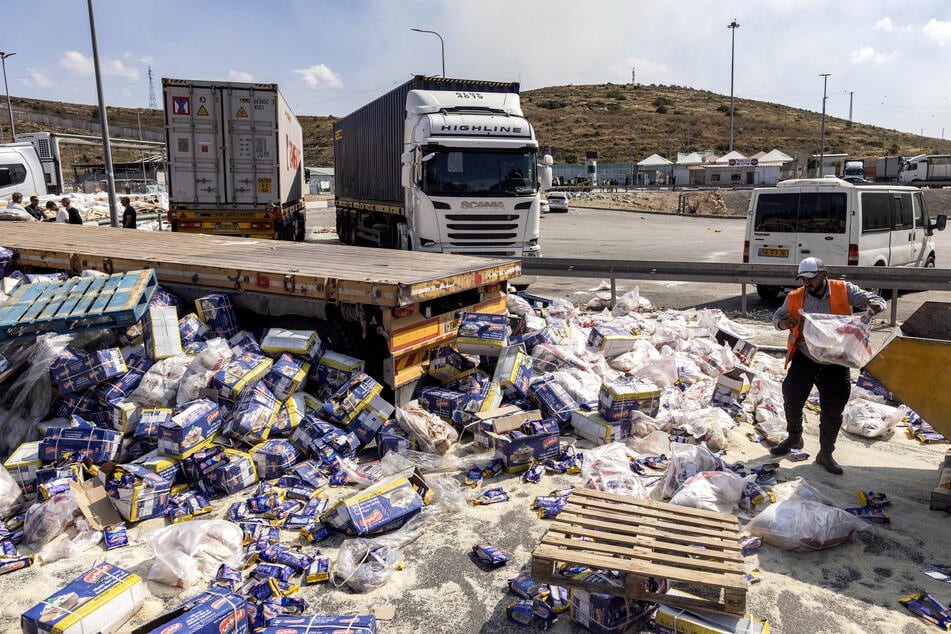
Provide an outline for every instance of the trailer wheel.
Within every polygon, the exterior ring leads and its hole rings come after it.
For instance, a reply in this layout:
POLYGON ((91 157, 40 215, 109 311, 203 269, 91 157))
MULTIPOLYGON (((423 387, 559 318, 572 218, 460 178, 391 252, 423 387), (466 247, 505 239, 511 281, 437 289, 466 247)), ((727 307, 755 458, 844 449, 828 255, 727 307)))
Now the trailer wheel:
POLYGON ((758 295, 761 299, 769 301, 777 298, 781 290, 778 286, 757 285, 756 289, 758 295))
POLYGON ((306 237, 306 216, 304 211, 295 212, 294 221, 294 241, 303 242, 306 237))

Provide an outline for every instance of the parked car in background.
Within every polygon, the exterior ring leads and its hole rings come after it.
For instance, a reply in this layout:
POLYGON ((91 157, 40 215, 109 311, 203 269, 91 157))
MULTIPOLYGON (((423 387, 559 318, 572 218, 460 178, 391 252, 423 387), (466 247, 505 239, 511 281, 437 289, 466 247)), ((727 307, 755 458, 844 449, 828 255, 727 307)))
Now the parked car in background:
POLYGON ((539 204, 539 210, 540 214, 547 214, 550 210, 550 204, 546 199, 542 198, 539 204))
POLYGON ((548 203, 550 207, 550 211, 555 212, 557 211, 567 213, 569 205, 567 192, 551 191, 547 195, 548 203))

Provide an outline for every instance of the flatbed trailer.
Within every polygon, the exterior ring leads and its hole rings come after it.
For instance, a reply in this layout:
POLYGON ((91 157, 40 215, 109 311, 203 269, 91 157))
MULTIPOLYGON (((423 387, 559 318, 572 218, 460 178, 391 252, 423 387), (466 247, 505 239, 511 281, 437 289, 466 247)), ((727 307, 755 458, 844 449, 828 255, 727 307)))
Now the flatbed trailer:
POLYGON ((462 311, 504 313, 507 281, 521 274, 520 261, 467 256, 387 250, 340 245, 287 242, 194 234, 137 231, 108 227, 6 222, 0 235, 0 245, 15 251, 14 266, 22 269, 67 271, 76 274, 89 268, 110 274, 152 268, 160 284, 188 301, 213 292, 230 292, 244 322, 316 329, 332 349, 365 359, 368 371, 391 389, 396 403, 409 401, 416 381, 423 375, 431 350, 453 341, 462 311))

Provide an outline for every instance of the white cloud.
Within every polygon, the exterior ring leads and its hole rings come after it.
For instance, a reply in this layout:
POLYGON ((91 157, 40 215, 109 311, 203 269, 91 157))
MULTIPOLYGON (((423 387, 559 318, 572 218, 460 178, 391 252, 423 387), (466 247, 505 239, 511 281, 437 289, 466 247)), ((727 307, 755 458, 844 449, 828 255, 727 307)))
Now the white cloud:
POLYGON ((888 33, 894 31, 895 28, 890 18, 886 17, 876 22, 872 27, 873 31, 879 31, 888 33))
POLYGON ((311 88, 317 88, 322 84, 336 88, 342 88, 343 84, 338 75, 324 64, 318 64, 305 69, 295 69, 293 72, 300 75, 306 84, 311 88))
POLYGON ((853 65, 860 64, 867 62, 873 62, 876 64, 885 64, 894 60, 897 55, 897 51, 885 52, 878 52, 872 47, 864 47, 849 53, 850 61, 853 65))
POLYGON ((34 69, 29 69, 27 78, 23 80, 23 83, 28 86, 44 88, 49 88, 54 86, 52 81, 43 71, 34 69))
POLYGON ((943 47, 951 38, 951 22, 932 19, 922 28, 925 37, 934 41, 943 47))
MULTIPOLYGON (((60 65, 71 72, 76 73, 82 76, 89 76, 94 74, 94 67, 93 58, 84 55, 77 51, 66 51, 65 56, 59 61, 60 65)), ((110 60, 108 59, 101 62, 101 68, 103 75, 109 75, 123 77, 134 80, 139 79, 139 72, 137 68, 132 67, 125 65, 121 60, 110 60)))
POLYGON ((250 83, 255 81, 253 75, 246 72, 233 70, 229 70, 228 73, 229 81, 241 82, 250 83))

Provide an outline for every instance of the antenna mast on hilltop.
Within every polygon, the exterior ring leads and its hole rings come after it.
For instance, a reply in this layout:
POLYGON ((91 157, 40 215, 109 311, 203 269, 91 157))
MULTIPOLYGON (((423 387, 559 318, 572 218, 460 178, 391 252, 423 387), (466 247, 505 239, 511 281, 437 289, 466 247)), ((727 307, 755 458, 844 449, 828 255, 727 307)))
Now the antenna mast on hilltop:
POLYGON ((147 71, 149 86, 149 101, 148 105, 149 109, 156 109, 158 108, 156 95, 154 90, 153 77, 151 66, 149 66, 147 71))

